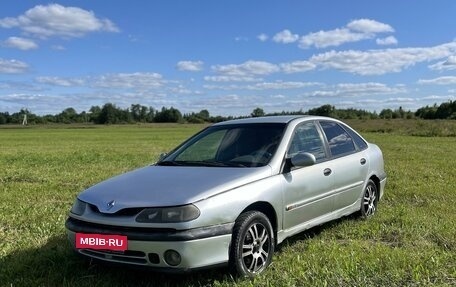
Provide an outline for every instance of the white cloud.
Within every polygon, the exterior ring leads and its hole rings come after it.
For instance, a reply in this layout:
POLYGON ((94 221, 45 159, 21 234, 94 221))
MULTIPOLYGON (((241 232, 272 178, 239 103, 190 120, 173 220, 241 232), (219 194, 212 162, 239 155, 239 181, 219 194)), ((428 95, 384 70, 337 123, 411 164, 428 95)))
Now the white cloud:
POLYGON ((308 87, 313 86, 321 86, 324 84, 317 82, 310 82, 288 81, 277 81, 273 82, 264 82, 252 84, 244 85, 235 84, 223 85, 206 85, 202 86, 206 89, 215 90, 238 90, 242 91, 251 90, 280 90, 299 89, 308 87))
POLYGON ((322 85, 321 83, 315 82, 303 82, 283 81, 278 81, 274 82, 265 82, 259 83, 245 87, 245 89, 250 90, 274 90, 281 89, 279 90, 292 89, 298 89, 307 87, 311 86, 322 85))
POLYGON ((212 114, 219 115, 245 115, 248 111, 253 109, 252 106, 254 106, 254 97, 249 96, 247 97, 242 97, 236 94, 228 94, 224 95, 220 95, 211 97, 196 99, 186 103, 190 109, 195 110, 208 109, 212 114))
POLYGON ((52 48, 51 49, 58 51, 63 51, 67 49, 63 46, 61 45, 54 45, 50 47, 52 48))
POLYGON ((28 82, 16 81, 3 81, 5 82, 0 82, 0 90, 4 90, 7 92, 16 91, 14 92, 21 91, 34 91, 34 92, 44 90, 39 86, 28 82))
POLYGON ((456 84, 456 76, 442 76, 444 77, 440 77, 432 79, 420 79, 418 82, 418 84, 425 84, 444 85, 451 85, 456 84))
POLYGON ((436 62, 438 63, 431 65, 427 66, 432 70, 442 71, 447 70, 455 70, 456 68, 456 55, 451 55, 453 56, 449 56, 445 61, 436 62))
POLYGON ((76 86, 81 86, 85 84, 87 82, 83 79, 73 78, 52 77, 37 77, 35 80, 39 83, 57 86, 69 87, 76 86))
POLYGON ((28 72, 29 66, 24 62, 12 59, 11 60, 7 60, 0 58, 0 74, 16 74, 28 72))
POLYGON ((315 64, 309 61, 296 61, 292 62, 286 63, 281 63, 280 66, 283 72, 288 73, 293 73, 304 72, 312 70, 316 68, 315 64))
MULTIPOLYGON (((434 95, 430 95, 422 98, 417 99, 420 100, 430 100, 437 101, 435 100, 442 101, 446 101, 455 99, 455 97, 450 95, 446 96, 434 95)), ((451 91, 450 89, 449 93, 451 91)))
POLYGON ((261 35, 260 33, 257 37, 257 39, 261 41, 262 42, 264 42, 268 40, 269 36, 267 34, 263 33, 261 35))
POLYGON ((132 89, 139 90, 152 89, 160 87, 163 85, 163 80, 161 75, 157 73, 123 73, 102 75, 97 77, 92 80, 92 84, 94 87, 105 88, 115 88, 132 89))
POLYGON ((354 20, 347 24, 347 27, 352 30, 355 31, 363 33, 379 33, 394 32, 394 30, 390 25, 379 22, 374 20, 368 19, 356 19, 358 20, 354 20))
POLYGON ((78 78, 77 77, 71 78, 45 76, 36 78, 35 81, 42 84, 65 87, 84 86, 95 88, 110 89, 128 89, 137 91, 141 91, 159 88, 165 85, 161 75, 157 73, 141 73, 127 73, 109 74, 90 77, 78 78))
POLYGON ((301 37, 299 41, 299 47, 305 49, 313 46, 317 48, 324 48, 332 46, 338 46, 346 43, 359 41, 374 38, 377 33, 394 32, 394 29, 389 25, 374 20, 366 19, 358 19, 350 22, 344 27, 329 30, 310 33, 301 37))
POLYGON ((336 86, 337 90, 347 93, 359 95, 380 94, 389 94, 400 93, 404 93, 407 91, 403 85, 399 85, 395 87, 390 87, 382 83, 372 82, 368 82, 366 83, 341 83, 336 86))
POLYGON ((191 71, 196 72, 194 71, 199 71, 203 70, 203 64, 205 64, 201 61, 179 61, 176 66, 176 68, 180 71, 191 71))
POLYGON ((199 92, 198 91, 194 91, 186 88, 182 85, 180 85, 176 87, 170 87, 169 90, 171 92, 174 94, 184 94, 188 95, 193 94, 199 94, 199 92))
POLYGON ((7 47, 14 48, 22 50, 29 50, 38 48, 38 45, 32 40, 24 38, 18 37, 9 37, 8 39, 3 42, 3 45, 7 47))
POLYGON ((398 43, 397 39, 393 36, 389 36, 385 38, 378 38, 376 39, 376 43, 379 45, 396 45, 398 43))
POLYGON ((408 48, 384 49, 361 51, 357 50, 337 51, 332 51, 319 54, 313 56, 308 60, 321 68, 326 69, 334 69, 361 75, 380 75, 393 72, 399 72, 418 63, 435 60, 447 57, 453 54, 456 50, 456 42, 452 42, 432 47, 420 48, 408 48))
POLYGON ((382 83, 372 82, 368 82, 366 83, 341 83, 333 86, 329 86, 324 90, 320 90, 314 91, 309 95, 316 97, 359 97, 368 96, 383 95, 405 93, 407 92, 406 88, 402 85, 397 85, 393 87, 388 86, 382 83))
POLYGON ((375 110, 378 112, 383 109, 387 108, 396 109, 400 106, 405 110, 415 110, 423 106, 431 103, 440 102, 456 99, 452 96, 446 96, 432 95, 430 96, 422 97, 418 98, 402 97, 393 98, 395 97, 380 100, 376 99, 363 99, 351 102, 341 101, 333 104, 337 107, 353 107, 365 109, 370 110, 375 110))
POLYGON ((398 97, 396 98, 389 98, 384 101, 385 102, 402 103, 414 102, 417 100, 414 98, 410 98, 398 97))
POLYGON ((296 42, 299 38, 299 35, 297 34, 292 34, 290 30, 286 29, 282 31, 274 35, 274 36, 272 39, 274 42, 286 44, 292 43, 296 42))
POLYGON ((209 84, 211 85, 206 84, 202 86, 204 89, 211 90, 221 90, 228 91, 235 90, 239 90, 243 89, 244 86, 239 85, 235 84, 228 84, 230 85, 224 84, 226 85, 218 84, 209 84))
POLYGON ((331 30, 327 31, 322 31, 311 33, 301 37, 299 43, 299 47, 304 49, 313 46, 317 48, 325 48, 331 46, 338 46, 345 43, 351 42, 355 42, 366 39, 372 38, 373 36, 372 34, 356 33, 346 28, 345 28, 331 30))
POLYGON ((338 95, 336 91, 330 90, 317 90, 307 95, 309 95, 315 97, 333 97, 338 95))
POLYGON ((268 75, 279 71, 281 69, 277 65, 262 61, 254 61, 250 60, 240 64, 216 65, 212 66, 212 69, 218 74, 227 76, 246 77, 244 76, 250 77, 260 75, 268 75))
POLYGON ((77 7, 67 7, 57 4, 50 4, 48 5, 38 5, 28 10, 23 14, 15 18, 11 17, 0 19, 0 27, 7 28, 12 28, 19 27, 26 35, 32 35, 39 38, 46 38, 54 36, 63 37, 81 37, 88 33, 100 31, 115 32, 120 31, 113 22, 108 19, 101 19, 96 17, 94 12, 85 10, 77 7))
POLYGON ((233 39, 237 42, 247 42, 249 39, 246 37, 242 36, 238 36, 233 39))
POLYGON ((260 78, 248 76, 205 76, 204 79, 205 81, 216 82, 255 82, 263 80, 260 78))

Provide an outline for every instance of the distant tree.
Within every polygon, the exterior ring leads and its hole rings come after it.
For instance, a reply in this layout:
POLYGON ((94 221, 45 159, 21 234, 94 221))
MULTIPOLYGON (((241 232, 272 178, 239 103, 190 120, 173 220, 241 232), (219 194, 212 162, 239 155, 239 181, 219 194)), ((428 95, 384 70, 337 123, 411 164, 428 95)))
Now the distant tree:
POLYGON ((64 123, 68 124, 71 123, 79 122, 78 115, 78 114, 74 108, 70 107, 71 108, 67 108, 60 113, 61 114, 56 115, 57 122, 64 123))
POLYGON ((42 115, 42 119, 43 123, 55 123, 57 122, 56 115, 48 114, 43 116, 42 115))
POLYGON ((126 123, 131 122, 131 115, 127 108, 127 110, 123 110, 117 107, 114 104, 110 103, 106 103, 101 109, 100 115, 99 115, 97 124, 98 123, 103 124, 107 124, 126 123))
POLYGON ((209 119, 210 122, 212 123, 216 123, 224 121, 233 119, 233 117, 231 116, 227 117, 221 116, 211 116, 209 119))
POLYGON ((148 111, 148 107, 137 104, 132 104, 130 108, 130 110, 132 117, 133 121, 138 122, 146 122, 147 120, 148 111))
POLYGON ((9 120, 10 115, 8 114, 10 113, 6 112, 2 113, 4 112, 0 113, 0 124, 7 124, 9 120))
POLYGON ((310 115, 324 116, 331 117, 335 117, 335 110, 336 110, 334 106, 327 104, 328 105, 323 105, 319 107, 312 109, 309 110, 308 113, 310 115))
POLYGON ((204 121, 209 121, 210 115, 209 111, 205 109, 203 110, 201 110, 197 115, 198 117, 204 121))
POLYGON ((415 116, 420 118, 427 119, 435 119, 437 110, 438 109, 436 104, 435 104, 431 107, 427 106, 420 108, 415 112, 415 116))
POLYGON ((189 123, 201 123, 208 122, 211 120, 210 116, 209 111, 205 110, 201 110, 200 112, 196 113, 193 112, 188 114, 184 114, 183 117, 184 120, 189 123))
POLYGON ((96 123, 99 123, 99 117, 101 113, 101 108, 98 106, 92 106, 89 110, 89 121, 96 123))
POLYGON ((445 102, 440 104, 435 113, 435 117, 439 119, 455 119, 456 117, 456 101, 448 101, 450 102, 445 102))
POLYGON ((168 109, 169 108, 162 107, 162 110, 155 115, 155 122, 167 122, 174 123, 181 122, 183 118, 182 115, 179 110, 172 107, 168 109))
POLYGON ((393 111, 390 109, 384 109, 380 112, 379 116, 380 118, 385 119, 392 119, 393 117, 393 111))
POLYGON ((251 114, 252 117, 260 117, 265 116, 265 113, 263 109, 258 107, 254 109, 251 114))
POLYGON ((153 107, 149 107, 148 111, 146 115, 146 122, 150 123, 154 122, 156 113, 155 109, 153 107))

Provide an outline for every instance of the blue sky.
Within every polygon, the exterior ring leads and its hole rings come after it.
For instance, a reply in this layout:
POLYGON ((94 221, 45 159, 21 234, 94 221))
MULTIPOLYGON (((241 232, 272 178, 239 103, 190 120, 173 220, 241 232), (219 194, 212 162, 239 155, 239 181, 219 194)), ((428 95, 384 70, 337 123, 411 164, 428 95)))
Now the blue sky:
POLYGON ((196 112, 207 108, 212 115, 247 115, 257 106, 268 112, 304 110, 326 104, 332 104, 339 108, 359 108, 379 111, 384 108, 402 108, 414 110, 422 106, 456 99, 456 1, 239 1, 163 1, 111 1, 89 0, 45 2, 43 1, 0 1, 0 112, 15 112, 24 107, 37 114, 58 113, 70 106, 79 112, 109 102, 124 108, 136 103, 157 108, 174 106, 183 112, 196 112))

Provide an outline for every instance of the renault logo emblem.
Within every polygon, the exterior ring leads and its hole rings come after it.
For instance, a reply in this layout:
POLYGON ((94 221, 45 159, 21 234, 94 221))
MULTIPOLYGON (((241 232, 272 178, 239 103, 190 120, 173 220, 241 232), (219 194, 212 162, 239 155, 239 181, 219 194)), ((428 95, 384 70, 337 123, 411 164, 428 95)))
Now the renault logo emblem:
POLYGON ((115 204, 115 200, 113 200, 107 203, 107 210, 110 210, 115 204))

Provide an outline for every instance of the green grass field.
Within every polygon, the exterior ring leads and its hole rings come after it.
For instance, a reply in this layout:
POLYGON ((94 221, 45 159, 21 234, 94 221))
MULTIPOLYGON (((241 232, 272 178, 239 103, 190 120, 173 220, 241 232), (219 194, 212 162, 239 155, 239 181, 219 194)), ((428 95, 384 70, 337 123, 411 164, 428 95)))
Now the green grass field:
MULTIPOLYGON (((400 130, 401 125, 384 123, 391 130, 381 130, 361 121, 352 124, 370 141, 379 145, 384 153, 388 179, 385 196, 375 217, 366 221, 348 217, 313 229, 286 240, 279 248, 268 271, 253 280, 233 279, 226 269, 216 269, 184 275, 172 275, 92 263, 77 257, 72 251, 65 237, 64 222, 76 194, 91 185, 116 174, 152 163, 161 152, 167 151, 204 126, 198 125, 75 126, 53 126, 28 128, 12 127, 0 129, 0 286, 240 286, 456 286, 456 137, 447 134, 443 137, 423 137, 434 133, 428 129, 440 124, 421 123, 421 129, 412 127, 408 133, 400 130), (405 135, 415 133, 420 136, 405 135)), ((455 131, 456 122, 445 122, 445 130, 455 131)))

